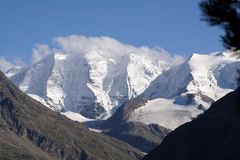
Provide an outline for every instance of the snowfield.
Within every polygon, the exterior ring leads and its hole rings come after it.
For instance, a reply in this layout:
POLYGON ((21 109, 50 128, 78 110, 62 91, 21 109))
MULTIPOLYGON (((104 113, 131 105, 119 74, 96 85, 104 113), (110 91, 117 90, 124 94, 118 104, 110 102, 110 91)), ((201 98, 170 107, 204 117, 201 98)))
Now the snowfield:
POLYGON ((157 99, 152 100, 150 101, 140 108, 134 111, 129 119, 129 121, 143 122, 143 123, 148 124, 154 123, 164 127, 172 130, 179 126, 180 125, 191 120, 202 112, 202 111, 193 105, 187 106, 180 105, 174 104, 174 100, 170 99, 157 98, 157 99))

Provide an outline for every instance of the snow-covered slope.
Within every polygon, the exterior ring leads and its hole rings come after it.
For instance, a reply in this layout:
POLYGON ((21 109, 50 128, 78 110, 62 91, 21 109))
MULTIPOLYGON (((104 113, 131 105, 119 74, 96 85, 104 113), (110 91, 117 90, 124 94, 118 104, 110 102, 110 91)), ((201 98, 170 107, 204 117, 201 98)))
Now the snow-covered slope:
POLYGON ((172 130, 184 123, 191 120, 194 116, 195 117, 202 112, 198 108, 193 105, 185 106, 174 104, 173 99, 170 99, 159 98, 152 100, 147 103, 143 106, 135 110, 129 118, 128 121, 141 122, 145 123, 146 124, 150 124, 155 123, 172 130))
POLYGON ((106 38, 100 39, 99 42, 94 43, 88 48, 81 48, 87 46, 90 40, 77 37, 69 37, 81 41, 75 45, 79 45, 76 49, 72 42, 73 47, 65 46, 64 40, 60 38, 63 48, 61 49, 55 49, 55 52, 46 57, 37 63, 26 69, 11 77, 11 80, 23 91, 56 111, 70 111, 79 113, 88 118, 106 118, 112 115, 116 109, 118 107, 126 101, 142 93, 156 77, 164 71, 170 68, 171 64, 165 60, 160 56, 148 53, 147 48, 138 49, 130 46, 126 46, 112 39, 106 38), (102 45, 102 41, 106 41, 107 46, 102 45), (120 51, 119 53, 118 48, 125 48, 120 51), (146 51, 146 54, 140 53, 146 51))
POLYGON ((134 111, 129 118, 129 121, 140 121, 148 124, 151 123, 157 123, 162 126, 171 129, 173 129, 197 116, 209 107, 212 103, 233 90, 237 88, 236 78, 238 77, 237 71, 240 67, 240 61, 231 53, 226 51, 222 53, 215 53, 208 55, 193 54, 186 62, 178 66, 174 67, 158 76, 142 94, 144 98, 149 100, 147 104, 134 111))
POLYGON ((236 89, 237 85, 236 79, 238 75, 236 70, 240 68, 239 59, 231 53, 226 51, 222 53, 214 53, 207 55, 194 54, 184 63, 178 66, 174 67, 160 75, 151 83, 150 87, 144 91, 143 95, 149 99, 153 99, 158 97, 169 98, 180 96, 184 99, 177 99, 176 104, 186 104, 189 99, 187 96, 192 95, 199 96, 204 102, 204 98, 200 96, 208 96, 210 99, 206 97, 206 101, 212 99, 215 101, 226 94, 234 89, 236 89), (187 100, 184 102, 183 100, 187 100))

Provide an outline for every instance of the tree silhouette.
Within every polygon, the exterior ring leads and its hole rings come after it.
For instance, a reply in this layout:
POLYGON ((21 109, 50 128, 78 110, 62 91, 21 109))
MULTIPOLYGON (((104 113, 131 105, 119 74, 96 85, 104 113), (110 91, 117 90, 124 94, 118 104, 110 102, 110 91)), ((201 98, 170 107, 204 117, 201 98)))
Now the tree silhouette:
POLYGON ((213 26, 217 25, 223 28, 225 32, 225 36, 221 36, 224 46, 228 49, 232 49, 236 51, 240 51, 240 0, 202 0, 199 5, 202 11, 203 16, 202 20, 206 21, 209 25, 213 26))

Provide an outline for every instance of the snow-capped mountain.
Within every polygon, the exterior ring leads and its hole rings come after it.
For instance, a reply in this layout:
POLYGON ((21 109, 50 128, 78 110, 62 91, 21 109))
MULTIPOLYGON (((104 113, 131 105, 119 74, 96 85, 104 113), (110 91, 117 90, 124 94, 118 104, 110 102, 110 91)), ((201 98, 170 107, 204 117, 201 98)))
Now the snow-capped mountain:
POLYGON ((173 67, 169 70, 159 75, 141 95, 150 101, 145 105, 135 110, 129 117, 128 121, 140 121, 148 124, 155 123, 170 129, 174 129, 180 125, 194 118, 205 110, 208 109, 211 104, 231 91, 237 88, 237 82, 236 80, 238 76, 237 71, 240 67, 240 61, 230 52, 227 51, 222 53, 214 53, 207 55, 193 54, 187 61, 180 65, 173 67))
MULTIPOLYGON (((10 78, 20 89, 34 98, 56 111, 70 111, 79 113, 88 118, 106 118, 112 115, 116 109, 126 101, 142 93, 156 77, 164 71, 169 69, 172 64, 153 55, 138 53, 139 51, 132 47, 128 47, 120 53, 116 53, 115 49, 107 50, 105 49, 112 46, 102 46, 96 45, 95 47, 86 49, 85 50, 79 49, 77 51, 67 50, 65 46, 65 52, 58 50, 30 67, 23 70, 10 78)), ((113 40, 106 39, 111 42, 110 45, 123 45, 113 40)))
POLYGON ((177 65, 174 58, 164 53, 160 50, 155 50, 144 47, 137 48, 132 46, 125 45, 113 39, 107 37, 95 38, 90 38, 75 36, 62 37, 56 39, 58 47, 48 51, 50 54, 32 66, 22 69, 16 74, 8 77, 23 91, 47 106, 56 111, 63 112, 69 111, 70 112, 80 113, 79 117, 83 120, 82 116, 92 119, 105 119, 113 115, 118 107, 122 106, 123 103, 139 96, 147 100, 146 104, 134 110, 128 117, 128 121, 139 121, 147 124, 156 123, 166 128, 173 129, 197 116, 209 107, 215 101, 229 92, 237 88, 236 77, 238 76, 236 71, 240 67, 240 63, 238 58, 228 51, 213 53, 208 55, 194 54, 184 62, 177 65))

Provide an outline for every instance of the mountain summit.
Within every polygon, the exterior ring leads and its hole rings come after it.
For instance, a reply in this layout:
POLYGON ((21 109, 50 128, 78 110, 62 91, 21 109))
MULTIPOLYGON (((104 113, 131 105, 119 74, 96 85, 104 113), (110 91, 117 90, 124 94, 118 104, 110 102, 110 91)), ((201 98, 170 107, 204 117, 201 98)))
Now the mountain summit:
POLYGON ((117 56, 107 55, 107 56, 99 51, 94 51, 83 54, 64 54, 58 53, 50 55, 31 67, 27 68, 10 78, 21 90, 40 101, 51 108, 56 111, 70 111, 79 113, 88 118, 99 118, 107 116, 108 117, 124 102, 140 94, 149 86, 150 82, 156 78, 160 73, 169 68, 170 65, 160 60, 145 56, 131 53, 117 56))

